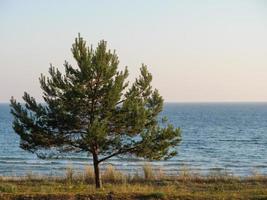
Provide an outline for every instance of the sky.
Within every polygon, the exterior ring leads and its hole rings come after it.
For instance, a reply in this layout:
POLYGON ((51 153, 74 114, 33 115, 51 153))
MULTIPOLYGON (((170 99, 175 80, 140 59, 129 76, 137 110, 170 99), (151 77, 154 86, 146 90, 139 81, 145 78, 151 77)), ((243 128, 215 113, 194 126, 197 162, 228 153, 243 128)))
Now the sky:
POLYGON ((142 63, 146 64, 153 77, 153 87, 158 89, 166 102, 267 102, 267 1, 261 0, 163 0, 94 0, 78 0, 74 1, 68 0, 0 0, 0 102, 9 102, 10 97, 13 96, 20 101, 24 91, 28 92, 38 100, 42 102, 42 93, 38 79, 41 73, 47 74, 50 63, 62 70, 65 59, 75 66, 70 49, 79 32, 88 44, 92 44, 94 48, 101 39, 107 40, 109 49, 115 49, 120 59, 120 70, 127 66, 130 73, 129 80, 133 81, 139 74, 139 69, 142 63))

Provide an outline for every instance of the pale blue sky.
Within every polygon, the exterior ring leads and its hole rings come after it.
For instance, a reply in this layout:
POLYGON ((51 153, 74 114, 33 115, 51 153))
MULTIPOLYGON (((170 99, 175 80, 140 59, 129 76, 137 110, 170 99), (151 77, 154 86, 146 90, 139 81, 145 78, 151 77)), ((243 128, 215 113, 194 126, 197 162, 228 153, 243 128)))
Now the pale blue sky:
POLYGON ((267 1, 261 0, 201 0, 186 0, 182 1, 176 0, 99 0, 93 1, 41 0, 0 0, 0 102, 8 102, 11 95, 19 100, 25 90, 40 100, 41 94, 38 79, 41 73, 47 73, 50 62, 61 69, 65 59, 74 64, 70 50, 72 44, 78 32, 90 43, 96 45, 99 40, 106 39, 111 49, 116 49, 120 59, 120 67, 128 66, 130 71, 130 79, 133 80, 138 74, 138 70, 142 63, 147 64, 154 77, 153 86, 158 88, 166 101, 179 102, 242 101, 267 101, 267 1))

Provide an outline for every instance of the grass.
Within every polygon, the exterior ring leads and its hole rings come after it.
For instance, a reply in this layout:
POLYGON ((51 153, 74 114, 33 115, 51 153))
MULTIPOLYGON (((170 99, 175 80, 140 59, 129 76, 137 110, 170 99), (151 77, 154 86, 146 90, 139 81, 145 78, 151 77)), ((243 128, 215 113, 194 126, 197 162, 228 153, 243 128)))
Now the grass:
POLYGON ((184 199, 188 200, 195 199, 209 199, 207 200, 216 199, 249 199, 260 200, 267 199, 267 177, 257 174, 250 177, 243 178, 231 176, 225 173, 217 172, 213 172, 207 176, 201 176, 186 169, 177 176, 166 176, 162 170, 154 170, 150 165, 145 165, 143 169, 142 175, 127 176, 110 166, 102 173, 103 189, 96 190, 94 184, 93 170, 89 167, 82 173, 75 173, 71 168, 66 170, 66 175, 63 177, 40 177, 32 175, 18 178, 12 178, 4 177, 0 178, 0 199, 6 200, 17 199, 65 199, 78 200, 87 199, 94 200, 103 199, 108 200, 123 199, 127 200, 138 199, 146 200, 159 199, 184 199))

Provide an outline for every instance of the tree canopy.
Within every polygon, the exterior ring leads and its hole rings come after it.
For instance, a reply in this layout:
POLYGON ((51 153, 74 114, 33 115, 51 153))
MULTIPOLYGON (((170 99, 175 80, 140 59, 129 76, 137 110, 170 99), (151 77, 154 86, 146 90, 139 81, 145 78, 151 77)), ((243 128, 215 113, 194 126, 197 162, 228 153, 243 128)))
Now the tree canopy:
POLYGON ((152 160, 168 159, 177 153, 176 148, 177 144, 181 141, 181 131, 166 122, 159 119, 159 114, 163 108, 163 100, 158 91, 151 86, 152 76, 144 64, 140 69, 140 76, 131 84, 126 80, 128 76, 128 72, 127 68, 121 71, 118 69, 119 61, 115 51, 108 50, 106 41, 100 41, 96 49, 87 46, 85 40, 79 35, 75 40, 71 50, 77 63, 77 68, 73 67, 67 62, 64 63, 65 73, 60 72, 56 67, 51 65, 49 69, 49 77, 42 74, 39 79, 43 95, 44 103, 39 103, 29 94, 25 92, 23 97, 24 103, 19 103, 12 96, 11 101, 11 112, 14 117, 13 127, 16 133, 20 136, 21 140, 20 144, 21 148, 36 154, 41 157, 45 157, 47 152, 52 150, 59 153, 66 152, 78 152, 82 151, 87 152, 92 155, 95 173, 96 187, 101 187, 99 167, 100 163, 114 156, 130 154, 134 156, 152 160))

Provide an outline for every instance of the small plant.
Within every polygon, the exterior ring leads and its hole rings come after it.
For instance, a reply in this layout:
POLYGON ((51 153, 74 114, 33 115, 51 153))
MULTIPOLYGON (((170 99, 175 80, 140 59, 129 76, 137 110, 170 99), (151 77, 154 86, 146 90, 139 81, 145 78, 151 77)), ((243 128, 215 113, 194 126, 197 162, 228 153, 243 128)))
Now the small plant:
POLYGON ((156 176, 157 180, 164 180, 162 179, 166 178, 166 174, 165 173, 162 169, 163 168, 158 168, 156 171, 156 176))
POLYGON ((160 200, 166 199, 166 195, 162 192, 154 192, 143 196, 143 199, 151 200, 155 200, 162 199, 160 200))
POLYGON ((1 192, 6 193, 14 193, 18 190, 17 189, 15 185, 7 184, 5 185, 0 185, 0 193, 3 193, 1 192))
POLYGON ((154 175, 153 170, 151 164, 147 163, 143 166, 144 177, 146 180, 150 180, 154 178, 154 175))
POLYGON ((85 166, 84 175, 84 181, 87 183, 94 183, 94 174, 93 167, 89 166, 87 166, 86 168, 85 166))
POLYGON ((68 183, 72 183, 74 179, 74 171, 72 167, 73 166, 69 166, 68 168, 67 166, 65 177, 66 175, 66 180, 68 183))
POLYGON ((190 175, 190 169, 185 165, 184 165, 180 168, 179 175, 179 176, 184 177, 189 177, 190 175))
POLYGON ((107 182, 116 183, 122 183, 126 178, 123 174, 115 169, 112 165, 108 165, 102 176, 103 180, 107 182))
POLYGON ((191 170, 187 165, 182 165, 179 171, 179 173, 177 179, 184 181, 191 180, 195 179, 193 180, 195 180, 200 178, 200 174, 198 174, 198 173, 191 170))

